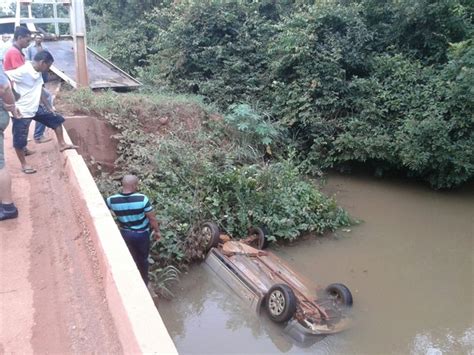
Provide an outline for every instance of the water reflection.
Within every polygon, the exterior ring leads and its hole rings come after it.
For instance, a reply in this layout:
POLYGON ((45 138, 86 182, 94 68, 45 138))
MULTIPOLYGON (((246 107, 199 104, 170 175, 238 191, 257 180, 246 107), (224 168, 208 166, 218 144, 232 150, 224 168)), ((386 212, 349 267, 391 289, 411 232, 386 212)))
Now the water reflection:
POLYGON ((441 335, 436 335, 432 332, 428 332, 417 334, 414 338, 411 353, 413 355, 420 355, 425 354, 434 355, 455 353, 470 354, 474 354, 474 327, 472 327, 467 329, 464 333, 458 334, 448 329, 441 329, 440 331, 441 335))

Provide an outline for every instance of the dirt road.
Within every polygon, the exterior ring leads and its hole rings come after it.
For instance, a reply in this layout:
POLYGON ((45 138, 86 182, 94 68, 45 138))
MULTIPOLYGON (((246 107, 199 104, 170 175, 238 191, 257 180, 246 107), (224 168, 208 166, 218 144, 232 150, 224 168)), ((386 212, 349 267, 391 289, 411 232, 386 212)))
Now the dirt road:
MULTIPOLYGON (((59 153, 56 140, 43 144, 28 143, 30 148, 36 150, 36 154, 27 158, 29 163, 39 171, 35 174, 27 175, 20 171, 20 166, 12 147, 10 125, 5 142, 7 166, 12 175, 14 200, 20 211, 19 219, 0 222, 0 353, 118 353, 122 352, 100 282, 101 275, 95 259, 95 253, 77 204, 77 200, 68 188, 68 181, 63 169, 63 153, 59 153)), ((34 122, 29 132, 33 131, 34 122)))

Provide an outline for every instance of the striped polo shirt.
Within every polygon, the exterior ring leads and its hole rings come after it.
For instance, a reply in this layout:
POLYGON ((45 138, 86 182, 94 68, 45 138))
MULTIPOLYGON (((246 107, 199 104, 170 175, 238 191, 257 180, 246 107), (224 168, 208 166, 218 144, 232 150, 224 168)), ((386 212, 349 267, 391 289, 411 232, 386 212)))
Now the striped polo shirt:
POLYGON ((152 211, 152 207, 147 196, 136 192, 127 194, 119 193, 111 196, 106 199, 106 204, 115 214, 121 228, 139 231, 148 230, 149 228, 149 223, 148 219, 145 215, 145 213, 152 211))

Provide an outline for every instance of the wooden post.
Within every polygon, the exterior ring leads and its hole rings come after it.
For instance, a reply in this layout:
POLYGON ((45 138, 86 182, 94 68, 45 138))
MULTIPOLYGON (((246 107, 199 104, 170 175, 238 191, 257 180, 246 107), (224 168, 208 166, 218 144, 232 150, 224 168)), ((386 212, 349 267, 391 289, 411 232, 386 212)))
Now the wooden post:
POLYGON ((20 26, 21 10, 21 5, 20 1, 17 1, 16 5, 15 22, 15 30, 16 28, 16 27, 20 26))
POLYGON ((89 87, 89 82, 87 66, 87 56, 86 33, 84 6, 83 0, 72 0, 70 10, 71 22, 71 26, 74 43, 74 49, 76 69, 76 74, 77 76, 76 81, 79 87, 89 87))
MULTIPOLYGON (((53 3, 53 15, 54 19, 57 19, 58 17, 57 7, 57 3, 53 3)), ((56 21, 54 24, 55 29, 55 33, 58 37, 60 35, 59 30, 59 25, 56 21)))

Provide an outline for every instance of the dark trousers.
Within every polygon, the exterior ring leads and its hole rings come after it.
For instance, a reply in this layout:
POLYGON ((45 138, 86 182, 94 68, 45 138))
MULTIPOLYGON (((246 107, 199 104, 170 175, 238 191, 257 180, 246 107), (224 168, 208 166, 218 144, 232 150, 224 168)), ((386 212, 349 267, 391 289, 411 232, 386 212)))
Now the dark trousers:
POLYGON ((26 147, 29 127, 32 119, 38 122, 43 124, 47 127, 54 129, 62 125, 64 121, 64 117, 58 114, 49 112, 45 110, 43 106, 40 105, 36 114, 33 118, 12 119, 13 146, 14 148, 19 149, 23 149, 26 147))
POLYGON ((132 256, 145 284, 148 284, 148 273, 149 265, 148 260, 150 245, 150 231, 136 231, 124 229, 120 229, 121 233, 132 256))

